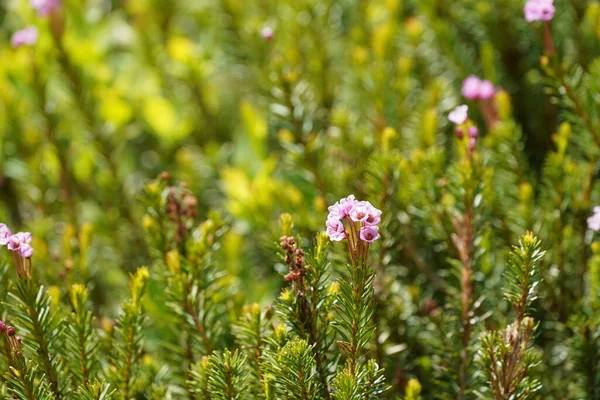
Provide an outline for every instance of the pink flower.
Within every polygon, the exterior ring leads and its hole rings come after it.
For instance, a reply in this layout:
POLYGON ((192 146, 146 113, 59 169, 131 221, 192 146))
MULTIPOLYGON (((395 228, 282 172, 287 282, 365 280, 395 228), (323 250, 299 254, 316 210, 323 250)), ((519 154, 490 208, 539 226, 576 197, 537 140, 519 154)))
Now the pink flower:
POLYGON ((476 147, 477 139, 473 137, 472 137, 470 138, 469 139, 469 148, 472 152, 476 147))
POLYGON ((366 242, 371 243, 378 239, 380 236, 378 232, 378 227, 374 226, 363 226, 360 230, 360 238, 361 240, 366 242))
POLYGON ((350 213, 350 217, 352 221, 357 222, 361 222, 365 221, 370 211, 370 203, 363 201, 357 201, 354 205, 350 213))
POLYGON ((470 100, 480 100, 478 99, 487 100, 493 98, 495 92, 495 88, 491 81, 486 80, 482 80, 478 77, 474 75, 469 75, 463 82, 461 91, 464 97, 470 100))
POLYGON ((540 21, 549 21, 553 19, 556 10, 553 4, 555 0, 528 0, 525 5, 524 10, 525 18, 527 22, 540 21))
POLYGON ((274 34, 274 32, 272 28, 268 26, 264 26, 261 31, 261 35, 263 38, 264 39, 268 41, 272 39, 274 34))
POLYGON ((61 6, 60 0, 30 0, 31 7, 37 10, 39 16, 47 16, 57 9, 61 6))
POLYGON ((495 88, 492 82, 488 81, 489 80, 485 80, 481 82, 479 89, 479 95, 480 99, 487 100, 491 99, 494 97, 495 93, 495 88))
POLYGON ((474 126, 472 126, 468 128, 468 133, 471 139, 472 138, 477 138, 479 134, 478 128, 474 126))
POLYGON ((381 219, 382 211, 372 206, 368 201, 369 207, 370 208, 366 219, 363 221, 365 225, 374 226, 380 223, 381 219))
POLYGON ((9 242, 9 240, 12 235, 11 231, 10 230, 4 223, 0 223, 0 246, 6 246, 9 242))
POLYGON ((19 247, 19 254, 24 258, 31 258, 33 254, 33 250, 32 246, 26 243, 22 243, 19 247))
POLYGON ((328 207, 329 214, 328 219, 333 218, 331 219, 336 219, 341 220, 348 216, 354 207, 356 203, 355 196, 350 194, 348 197, 341 199, 332 206, 328 207))
POLYGON ((327 228, 326 232, 329 237, 331 241, 340 241, 346 238, 346 234, 344 226, 342 222, 336 219, 328 219, 326 224, 327 228))
POLYGON ((33 252, 33 250, 30 244, 32 239, 31 233, 27 232, 20 232, 13 235, 9 238, 8 245, 8 249, 12 251, 18 251, 21 256, 25 258, 30 258, 33 252))
POLYGON ((34 26, 29 26, 25 28, 17 31, 12 35, 11 40, 11 45, 16 48, 23 46, 30 46, 36 43, 38 39, 38 29, 34 26))
POLYGON ((480 87, 482 82, 478 77, 474 75, 470 75, 470 76, 466 78, 463 82, 461 91, 464 97, 470 100, 475 100, 479 98, 480 94, 480 87))
POLYGON ((587 219, 587 222, 589 229, 599 232, 600 232, 600 206, 596 206, 593 210, 593 215, 587 219))
POLYGON ((452 122, 458 125, 462 124, 467 121, 468 115, 468 106, 466 105, 462 105, 457 107, 448 115, 448 119, 452 122))

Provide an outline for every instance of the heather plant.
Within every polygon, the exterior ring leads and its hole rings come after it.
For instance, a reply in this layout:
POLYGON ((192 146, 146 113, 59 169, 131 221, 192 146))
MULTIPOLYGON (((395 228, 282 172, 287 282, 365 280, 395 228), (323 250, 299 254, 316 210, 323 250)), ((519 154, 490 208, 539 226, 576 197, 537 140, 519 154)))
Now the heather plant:
POLYGON ((0 3, 0 398, 25 400, 236 399, 370 400, 375 399, 600 399, 600 186, 600 3, 596 0, 402 0, 214 0, 192 1, 168 0, 11 0, 0 3))

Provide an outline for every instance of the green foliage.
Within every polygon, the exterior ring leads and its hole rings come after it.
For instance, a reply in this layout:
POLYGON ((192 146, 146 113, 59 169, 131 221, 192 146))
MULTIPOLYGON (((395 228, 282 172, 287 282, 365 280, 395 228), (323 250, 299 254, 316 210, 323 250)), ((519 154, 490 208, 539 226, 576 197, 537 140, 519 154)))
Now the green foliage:
MULTIPOLYGON (((90 387, 90 383, 97 374, 99 366, 98 349, 98 340, 94 324, 94 319, 92 313, 88 308, 88 290, 80 284, 76 284, 71 287, 70 298, 71 304, 73 311, 64 332, 66 364, 70 370, 74 385, 81 385, 85 389, 89 389, 91 394, 98 390, 102 387, 90 387)), ((108 398, 105 393, 103 398, 108 398)), ((82 393, 88 393, 83 390, 82 393)), ((103 388, 100 393, 104 392, 103 388)))
POLYGON ((317 370, 317 366, 311 346, 303 339, 297 338, 290 341, 280 349, 269 368, 273 379, 272 384, 276 385, 275 392, 275 398, 286 398, 298 400, 308 400, 319 399, 322 392, 317 370))
POLYGON ((142 299, 147 288, 149 273, 147 267, 141 267, 136 273, 132 275, 130 284, 131 298, 123 302, 121 314, 116 322, 111 354, 111 364, 107 374, 117 391, 119 398, 129 399, 139 390, 138 383, 140 376, 139 372, 140 368, 139 361, 143 351, 144 327, 146 318, 143 307, 142 299))
MULTIPOLYGON (((56 313, 51 307, 51 300, 44 287, 36 285, 32 279, 23 279, 16 283, 15 291, 8 294, 13 300, 12 306, 13 314, 17 325, 27 333, 25 347, 30 350, 32 355, 36 355, 49 385, 55 397, 61 398, 64 389, 62 379, 59 372, 62 367, 60 340, 61 330, 56 313)), ((22 368, 18 371, 23 374, 25 379, 33 379, 32 367, 27 368, 23 362, 22 368)))
POLYGON ((74 398, 78 400, 112 400, 114 391, 108 384, 95 381, 87 384, 87 385, 78 389, 74 394, 74 398))
POLYGON ((247 379, 247 372, 244 367, 245 357, 237 350, 233 353, 226 349, 223 354, 217 353, 213 353, 209 359, 208 366, 208 390, 211 398, 222 400, 237 400, 249 398, 247 379))
POLYGON ((530 370, 539 364, 539 357, 531 348, 531 341, 536 328, 536 322, 529 316, 532 302, 536 300, 539 286, 542 280, 540 265, 544 252, 540 248, 541 242, 530 232, 520 238, 519 246, 515 246, 510 254, 505 274, 506 283, 504 290, 506 298, 511 302, 515 315, 515 321, 507 326, 503 332, 493 331, 484 333, 481 338, 480 363, 484 368, 494 399, 509 399, 513 398, 526 399, 535 394, 541 387, 540 381, 531 377, 530 370))

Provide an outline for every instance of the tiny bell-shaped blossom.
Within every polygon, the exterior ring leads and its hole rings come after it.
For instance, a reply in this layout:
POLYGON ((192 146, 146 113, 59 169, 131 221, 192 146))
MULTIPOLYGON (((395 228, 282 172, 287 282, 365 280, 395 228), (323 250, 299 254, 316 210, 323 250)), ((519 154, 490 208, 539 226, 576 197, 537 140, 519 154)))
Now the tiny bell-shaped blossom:
POLYGON ((269 26, 264 26, 261 31, 261 35, 265 40, 269 41, 273 38, 274 34, 274 33, 273 29, 269 26))
POLYGON ((459 127, 458 126, 455 130, 455 134, 458 139, 462 139, 464 136, 464 131, 459 127))
POLYGON ((479 134, 479 131, 477 127, 473 126, 472 126, 468 128, 468 134, 470 138, 477 138, 479 134))
POLYGON ((355 204, 350 213, 350 217, 352 221, 357 222, 363 222, 367 217, 369 213, 370 209, 370 203, 363 201, 359 201, 355 203, 355 204))
POLYGON ((11 40, 11 45, 16 48, 23 46, 29 46, 33 45, 37 42, 38 38, 38 29, 34 26, 29 26, 25 28, 17 31, 12 35, 11 40))
POLYGON ((329 214, 328 219, 336 219, 341 220, 348 216, 354 207, 356 202, 354 195, 349 195, 348 197, 344 198, 337 202, 333 205, 328 208, 329 214))
POLYGON ((8 226, 3 223, 0 223, 0 246, 5 246, 7 245, 12 234, 8 226))
POLYGON ((2 321, 0 319, 0 333, 5 333, 7 329, 7 328, 6 324, 2 321))
POLYGON ((525 18, 527 22, 540 21, 549 21, 553 19, 556 10, 554 4, 554 0, 528 0, 524 8, 524 12, 525 18))
POLYGON ((7 245, 8 249, 12 251, 16 251, 24 258, 31 258, 33 253, 33 249, 31 246, 31 233, 27 232, 20 232, 15 234, 10 237, 7 245))
POLYGON ((20 255, 24 258, 28 259, 32 257, 33 253, 33 249, 31 245, 26 243, 24 243, 20 245, 19 250, 18 250, 20 255))
POLYGON ((453 122, 453 123, 458 125, 462 124, 467 121, 468 117, 468 106, 466 105, 463 105, 456 107, 448 116, 449 121, 453 122))
POLYGON ((479 98, 480 91, 481 81, 478 77, 474 75, 470 75, 470 76, 466 78, 463 82, 461 92, 464 97, 470 100, 475 100, 479 98))
POLYGON ((326 224, 327 228, 326 232, 329 237, 331 241, 341 241, 346 238, 346 234, 344 226, 342 222, 336 219, 328 219, 326 224))
POLYGON ((368 202, 367 201, 369 208, 368 213, 366 218, 365 218, 363 222, 365 225, 372 226, 378 225, 381 221, 381 219, 382 211, 378 209, 373 206, 368 202))
POLYGON ((9 326, 7 329, 7 332, 8 336, 12 336, 11 337, 15 335, 16 331, 14 327, 13 326, 9 326))
POLYGON ((363 226, 360 230, 360 238, 361 240, 366 242, 371 243, 378 239, 380 236, 378 231, 378 227, 374 226, 363 226))
POLYGON ((600 232, 600 206, 596 206, 593 210, 593 215, 587 219, 588 228, 597 232, 600 232))
POLYGON ((39 16, 47 16, 59 8, 60 8, 61 4, 60 0, 30 0, 30 4, 32 8, 36 9, 39 16))

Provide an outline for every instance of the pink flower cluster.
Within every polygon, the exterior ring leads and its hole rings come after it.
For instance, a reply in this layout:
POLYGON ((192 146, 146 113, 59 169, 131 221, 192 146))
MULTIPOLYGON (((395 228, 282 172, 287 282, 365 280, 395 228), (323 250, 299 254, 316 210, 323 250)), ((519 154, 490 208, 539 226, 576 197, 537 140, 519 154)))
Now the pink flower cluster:
POLYGON ((486 80, 482 80, 478 77, 474 75, 469 75, 463 82, 461 91, 464 97, 470 100, 488 100, 493 98, 495 94, 496 90, 492 82, 486 80))
POLYGON ((14 252, 16 252, 22 257, 26 259, 30 259, 33 254, 33 249, 31 245, 31 241, 32 237, 31 233, 27 232, 20 232, 13 235, 11 231, 4 223, 0 223, 0 246, 7 246, 8 249, 14 252))
POLYGON ((525 18, 527 22, 540 21, 549 21, 553 19, 556 10, 554 4, 554 0, 528 0, 525 5, 524 10, 525 18))
POLYGON ((329 212, 326 224, 327 228, 327 234, 332 241, 340 241, 349 237, 358 237, 362 242, 372 243, 380 237, 377 226, 381 220, 381 216, 382 212, 376 208, 368 201, 360 201, 356 200, 354 195, 350 195, 340 200, 328 208, 329 212), (348 223, 348 230, 344 224, 343 221, 348 223))
POLYGON ((53 11, 57 10, 61 5, 60 0, 30 0, 31 7, 37 10, 39 16, 46 16, 50 15, 53 11))
POLYGON ((596 206, 593 210, 593 215, 587 219, 587 222, 589 229, 599 232, 600 232, 600 206, 596 206))

